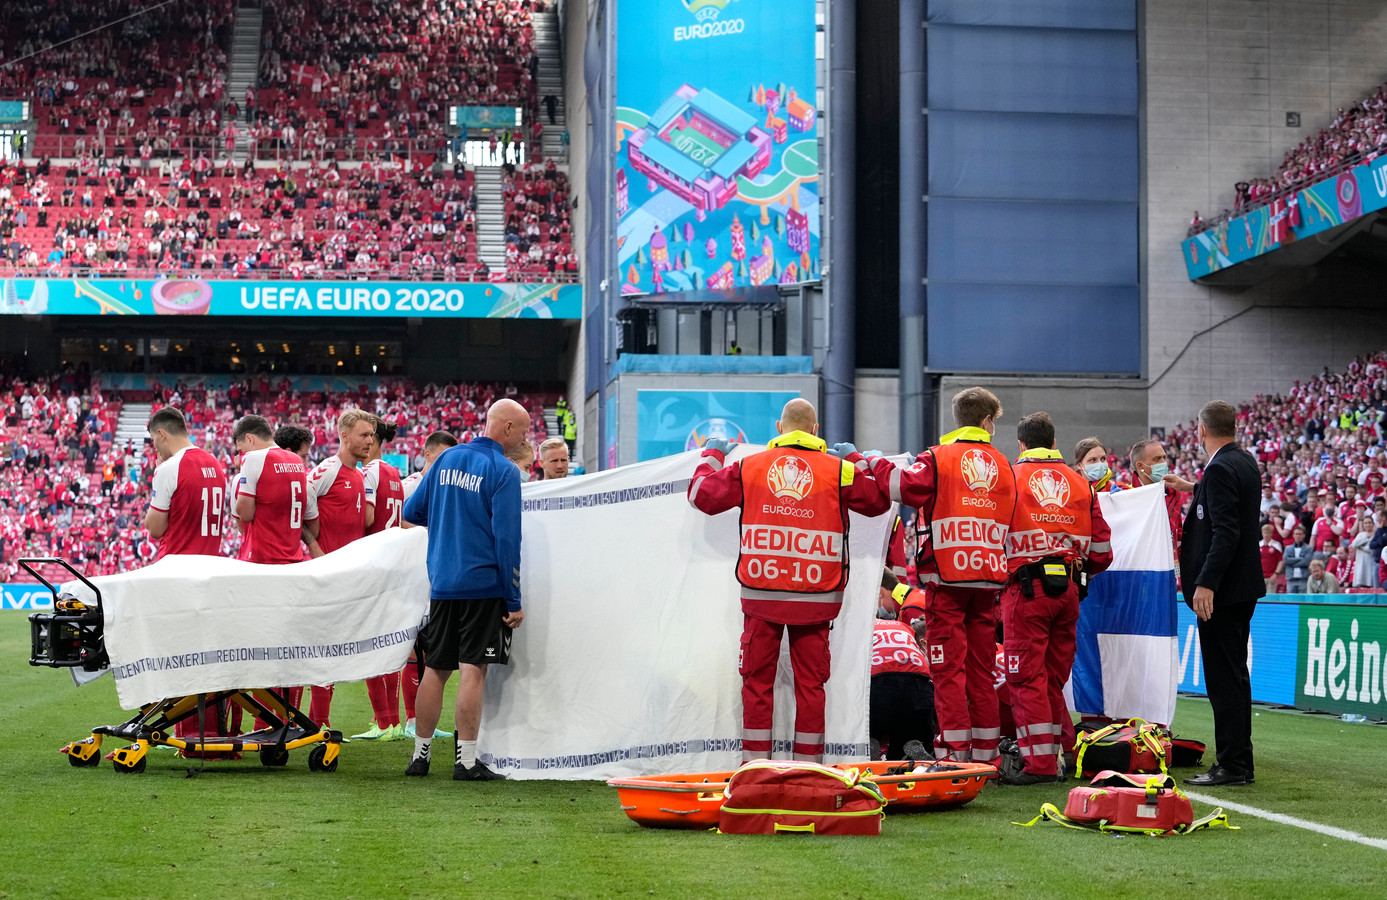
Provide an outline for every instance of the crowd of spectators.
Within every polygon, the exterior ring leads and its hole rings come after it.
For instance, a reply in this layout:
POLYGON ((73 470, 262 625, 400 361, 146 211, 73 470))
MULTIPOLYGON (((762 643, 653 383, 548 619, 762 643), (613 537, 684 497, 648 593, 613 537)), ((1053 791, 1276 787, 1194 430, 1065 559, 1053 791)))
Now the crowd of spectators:
POLYGON ((432 168, 414 171, 390 161, 350 168, 320 161, 260 169, 252 165, 217 167, 203 157, 153 166, 109 159, 100 166, 0 163, 0 275, 114 277, 197 274, 201 277, 366 278, 460 281, 510 279, 533 275, 576 279, 577 261, 571 246, 566 178, 550 161, 510 176, 532 191, 511 203, 515 234, 507 233, 514 252, 505 272, 492 272, 476 256, 475 225, 476 198, 473 174, 460 165, 437 176, 432 168))
MULTIPOLYGON (((1383 493, 1387 469, 1384 418, 1387 414, 1387 351, 1354 360, 1343 373, 1332 373, 1326 368, 1318 377, 1295 384, 1283 394, 1260 395, 1239 407, 1239 442, 1257 457, 1262 474, 1262 524, 1270 529, 1263 542, 1264 573, 1272 589, 1305 592, 1314 560, 1323 563, 1324 571, 1341 589, 1378 589, 1387 585, 1387 493, 1383 493)), ((1204 458, 1193 422, 1171 430, 1164 441, 1172 472, 1194 481, 1204 458)))
MULTIPOLYGON (((1271 177, 1236 182, 1233 209, 1225 210, 1223 218, 1240 215, 1290 193, 1321 181, 1348 166, 1368 162, 1380 156, 1387 145, 1387 83, 1350 108, 1340 108, 1329 126, 1307 137, 1286 152, 1280 165, 1271 177)), ((1207 222, 1195 211, 1190 228, 1190 235, 1213 227, 1218 220, 1207 222)))
POLYGON ((403 6, 381 0, 273 0, 267 3, 259 82, 242 97, 226 96, 227 54, 234 15, 233 0, 155 5, 151 0, 18 0, 0 23, 0 97, 32 100, 39 133, 16 164, 0 165, 0 274, 152 277, 196 270, 204 277, 358 278, 465 281, 576 277, 566 176, 549 161, 533 160, 522 172, 507 165, 507 270, 494 272, 476 258, 474 178, 459 161, 450 174, 442 165, 447 107, 460 104, 522 105, 539 128, 531 13, 545 9, 543 0, 442 0, 403 6), (72 41, 89 22, 122 22, 72 41), (232 163, 241 137, 249 138, 250 152, 239 164, 232 163), (48 151, 54 137, 61 137, 62 163, 53 163, 48 151), (252 159, 266 156, 276 162, 257 168, 252 159))
POLYGON ((269 0, 260 75, 261 92, 255 116, 273 128, 316 129, 323 139, 339 138, 353 144, 361 135, 379 136, 386 142, 441 134, 444 114, 450 105, 523 106, 531 121, 538 121, 537 68, 531 14, 546 8, 541 0, 439 0, 405 5, 384 0, 269 0))
MULTIPOLYGON (((111 574, 151 562, 156 550, 142 526, 155 459, 153 447, 143 440, 117 440, 116 429, 122 401, 104 394, 99 383, 77 372, 67 371, 58 376, 34 379, 0 378, 0 582, 27 580, 16 561, 25 556, 56 556, 69 560, 86 574, 111 574)), ((432 430, 448 430, 466 442, 482 433, 486 409, 495 399, 510 395, 531 414, 530 442, 537 447, 547 435, 543 411, 555 398, 548 394, 519 392, 512 386, 474 383, 418 384, 402 379, 386 379, 348 391, 297 391, 289 380, 258 376, 214 388, 195 381, 154 389, 153 404, 178 406, 187 416, 190 440, 216 457, 234 478, 240 459, 230 441, 235 419, 252 411, 266 416, 274 425, 299 424, 315 435, 310 460, 313 464, 336 451, 336 417, 350 405, 366 409, 399 427, 398 437, 384 450, 406 457, 401 475, 423 468, 422 442, 432 430)), ((239 548, 240 534, 227 513, 223 521, 223 552, 233 556, 239 548)))
POLYGON ((0 18, 0 98, 30 100, 39 128, 34 142, 40 153, 55 137, 68 137, 73 156, 92 154, 139 157, 142 152, 158 154, 198 138, 210 148, 224 116, 236 116, 226 103, 227 48, 233 19, 234 0, 158 4, 143 0, 11 0, 0 18), (99 23, 120 23, 73 40, 99 23))

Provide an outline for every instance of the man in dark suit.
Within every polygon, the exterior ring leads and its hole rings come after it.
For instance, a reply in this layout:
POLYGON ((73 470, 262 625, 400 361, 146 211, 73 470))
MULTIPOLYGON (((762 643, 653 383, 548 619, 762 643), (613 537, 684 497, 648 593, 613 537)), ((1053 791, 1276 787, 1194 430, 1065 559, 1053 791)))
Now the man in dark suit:
POLYGON ((1207 692, 1214 714, 1217 762, 1207 773, 1185 780, 1186 785, 1204 786, 1249 784, 1254 781, 1250 676, 1247 663, 1250 624, 1258 599, 1266 595, 1259 557, 1260 478, 1255 458, 1235 442, 1236 409, 1225 401, 1211 401, 1199 411, 1198 436, 1209 457, 1198 484, 1167 474, 1166 485, 1194 493, 1185 521, 1180 555, 1181 583, 1186 602, 1197 616, 1207 692))

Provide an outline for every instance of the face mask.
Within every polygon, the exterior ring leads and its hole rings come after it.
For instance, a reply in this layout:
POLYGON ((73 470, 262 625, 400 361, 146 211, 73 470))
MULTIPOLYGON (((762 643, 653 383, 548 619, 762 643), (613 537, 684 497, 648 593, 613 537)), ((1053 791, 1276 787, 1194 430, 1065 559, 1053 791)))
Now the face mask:
POLYGON ((1169 471, 1168 463, 1162 463, 1150 465, 1150 477, 1152 481, 1160 481, 1169 471))
POLYGON ((1102 462, 1096 462, 1086 466, 1084 470, 1084 475, 1088 481, 1095 483, 1102 479, 1108 472, 1108 466, 1102 462))

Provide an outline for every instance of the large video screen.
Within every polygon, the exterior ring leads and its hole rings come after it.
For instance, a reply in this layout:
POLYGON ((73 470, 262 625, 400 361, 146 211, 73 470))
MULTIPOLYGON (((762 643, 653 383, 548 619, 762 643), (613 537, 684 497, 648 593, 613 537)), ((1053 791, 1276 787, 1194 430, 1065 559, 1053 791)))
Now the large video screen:
POLYGON ((814 0, 620 0, 617 19, 616 187, 618 260, 624 294, 646 294, 800 282, 819 278, 818 122, 814 0))

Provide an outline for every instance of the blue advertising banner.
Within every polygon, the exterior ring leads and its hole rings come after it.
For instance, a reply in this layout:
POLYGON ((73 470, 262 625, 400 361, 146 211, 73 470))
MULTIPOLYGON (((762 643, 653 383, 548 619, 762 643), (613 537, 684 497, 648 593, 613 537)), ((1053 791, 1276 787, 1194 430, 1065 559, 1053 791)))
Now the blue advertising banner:
MULTIPOLYGON (((1252 696, 1254 701, 1290 706, 1295 705, 1298 645, 1300 625, 1300 604, 1260 602, 1252 619, 1249 656, 1252 696)), ((1205 695, 1204 675, 1195 614, 1182 601, 1177 606, 1178 617, 1179 691, 1205 695)))
POLYGON ((819 276, 818 133, 815 3, 811 0, 619 0, 617 21, 616 178, 618 257, 625 295, 808 281, 819 276))
POLYGON ((22 122, 27 120, 26 102, 22 101, 0 101, 0 122, 22 122))
POLYGON ((409 282, 208 280, 180 276, 153 280, 8 278, 0 286, 0 314, 95 315, 247 315, 293 317, 297 316, 579 319, 582 312, 582 285, 573 284, 467 283, 409 282))
POLYGON ((46 610, 52 608, 52 593, 41 585, 17 583, 15 584, 0 584, 0 610, 46 610))
POLYGON ((1193 280, 1255 257, 1295 241, 1349 222, 1368 213, 1387 208, 1387 155, 1327 179, 1296 193, 1300 222, 1289 226, 1287 239, 1277 242, 1273 220, 1274 206, 1265 206, 1185 240, 1182 247, 1189 277, 1193 280))
POLYGON ((801 395, 794 391, 712 391, 638 390, 637 395, 637 462, 700 448, 711 437, 720 437, 736 442, 763 444, 776 436, 775 424, 785 404, 801 395))
POLYGON ((508 128, 515 128, 520 124, 517 107, 502 106, 498 107, 454 107, 452 111, 453 124, 464 127, 501 129, 508 128))

